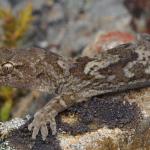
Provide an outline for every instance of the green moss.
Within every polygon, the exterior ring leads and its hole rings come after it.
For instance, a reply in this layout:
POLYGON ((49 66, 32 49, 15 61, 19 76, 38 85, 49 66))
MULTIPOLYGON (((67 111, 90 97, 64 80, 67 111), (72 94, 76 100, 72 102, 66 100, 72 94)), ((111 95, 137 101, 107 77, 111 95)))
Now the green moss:
POLYGON ((13 10, 9 9, 8 10, 6 9, 0 8, 0 18, 2 22, 2 23, 1 27, 3 31, 3 35, 1 35, 1 46, 13 47, 17 47, 18 43, 22 40, 25 35, 25 34, 29 28, 32 20, 32 6, 33 5, 29 4, 24 9, 17 13, 19 15, 14 15, 13 12, 13 10))

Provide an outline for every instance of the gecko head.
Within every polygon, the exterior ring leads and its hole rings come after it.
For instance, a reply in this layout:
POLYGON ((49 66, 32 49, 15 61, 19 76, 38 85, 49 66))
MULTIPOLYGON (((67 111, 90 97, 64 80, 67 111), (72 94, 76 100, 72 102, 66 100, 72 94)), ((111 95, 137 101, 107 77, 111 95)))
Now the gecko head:
POLYGON ((0 48, 0 85, 4 85, 16 87, 31 87, 31 85, 34 85, 35 79, 34 79, 36 74, 39 70, 40 62, 43 60, 45 52, 40 49, 36 48, 29 49, 23 50, 25 49, 12 49, 0 48))

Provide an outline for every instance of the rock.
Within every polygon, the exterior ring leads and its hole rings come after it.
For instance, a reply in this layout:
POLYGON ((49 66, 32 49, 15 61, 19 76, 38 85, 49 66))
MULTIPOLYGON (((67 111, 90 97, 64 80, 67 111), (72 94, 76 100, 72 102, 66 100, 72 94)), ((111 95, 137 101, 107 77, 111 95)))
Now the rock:
MULTIPOLYGON (((87 45, 91 41, 92 41, 95 36, 99 30, 108 30, 113 31, 114 29, 126 31, 130 29, 129 23, 131 18, 127 10, 124 6, 122 0, 91 0, 93 1, 85 0, 55 0, 57 1, 49 0, 50 1, 44 0, 29 0, 32 4, 33 8, 33 22, 31 26, 30 31, 28 31, 24 40, 22 43, 21 47, 33 47, 31 46, 46 48, 50 48, 55 46, 58 52, 59 52, 63 55, 68 56, 75 56, 81 53, 81 52, 87 45)), ((14 1, 7 0, 9 5, 13 6, 13 12, 18 14, 19 10, 23 9, 27 5, 29 1, 21 0, 23 1, 13 0, 14 1)), ((6 0, 0 0, 4 3, 6 0)))
POLYGON ((117 31, 114 31, 110 32, 99 32, 96 37, 94 41, 87 46, 83 51, 82 56, 94 57, 94 56, 98 55, 101 51, 105 51, 119 45, 131 42, 133 42, 135 39, 134 35, 130 34, 132 33, 117 31))
POLYGON ((131 25, 133 29, 137 32, 143 32, 150 33, 150 1, 148 0, 124 0, 124 3, 128 10, 131 14, 132 16, 131 25))
POLYGON ((57 130, 58 132, 56 136, 49 135, 46 141, 42 141, 40 133, 35 140, 31 140, 31 132, 28 131, 27 126, 31 120, 29 118, 22 120, 23 119, 12 120, 8 122, 0 124, 0 149, 4 149, 23 150, 27 149, 30 150, 42 150, 40 149, 49 150, 57 150, 61 149, 66 150, 83 150, 88 149, 105 150, 109 149, 114 150, 122 149, 120 150, 148 149, 150 149, 150 145, 149 141, 150 133, 149 127, 150 123, 150 88, 146 88, 138 90, 123 93, 113 94, 109 94, 106 96, 99 96, 91 98, 91 100, 76 105, 61 113, 56 117, 57 123, 57 130))

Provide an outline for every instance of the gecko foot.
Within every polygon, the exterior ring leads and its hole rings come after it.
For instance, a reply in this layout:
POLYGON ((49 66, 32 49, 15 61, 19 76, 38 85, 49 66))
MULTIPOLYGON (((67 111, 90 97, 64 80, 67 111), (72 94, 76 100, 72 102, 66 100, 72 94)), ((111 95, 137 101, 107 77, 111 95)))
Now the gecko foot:
POLYGON ((48 135, 48 130, 47 125, 49 122, 52 133, 52 135, 55 135, 56 133, 56 122, 55 120, 56 112, 51 111, 51 112, 46 113, 41 110, 42 111, 38 111, 34 116, 34 119, 31 124, 29 124, 28 128, 30 131, 33 130, 32 135, 32 139, 36 139, 36 137, 40 130, 42 137, 42 139, 45 140, 48 135))

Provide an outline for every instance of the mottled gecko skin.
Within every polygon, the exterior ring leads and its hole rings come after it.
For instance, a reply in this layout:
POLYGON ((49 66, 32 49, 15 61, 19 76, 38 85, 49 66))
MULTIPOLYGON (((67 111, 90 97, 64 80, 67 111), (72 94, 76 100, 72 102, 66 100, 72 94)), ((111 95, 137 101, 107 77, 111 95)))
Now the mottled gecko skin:
POLYGON ((42 136, 43 140, 45 140, 48 134, 47 124, 50 123, 51 130, 53 135, 56 134, 56 125, 55 118, 58 113, 79 102, 85 101, 92 96, 116 92, 145 87, 150 85, 150 35, 142 35, 135 43, 125 44, 109 50, 102 52, 96 57, 92 58, 86 57, 82 57, 75 60, 67 60, 60 56, 49 51, 44 50, 35 48, 27 49, 10 49, 0 48, 0 85, 4 85, 21 88, 26 88, 43 91, 55 93, 56 96, 45 106, 35 114, 33 122, 29 126, 29 130, 33 129, 32 138, 35 139, 40 129, 42 136))

